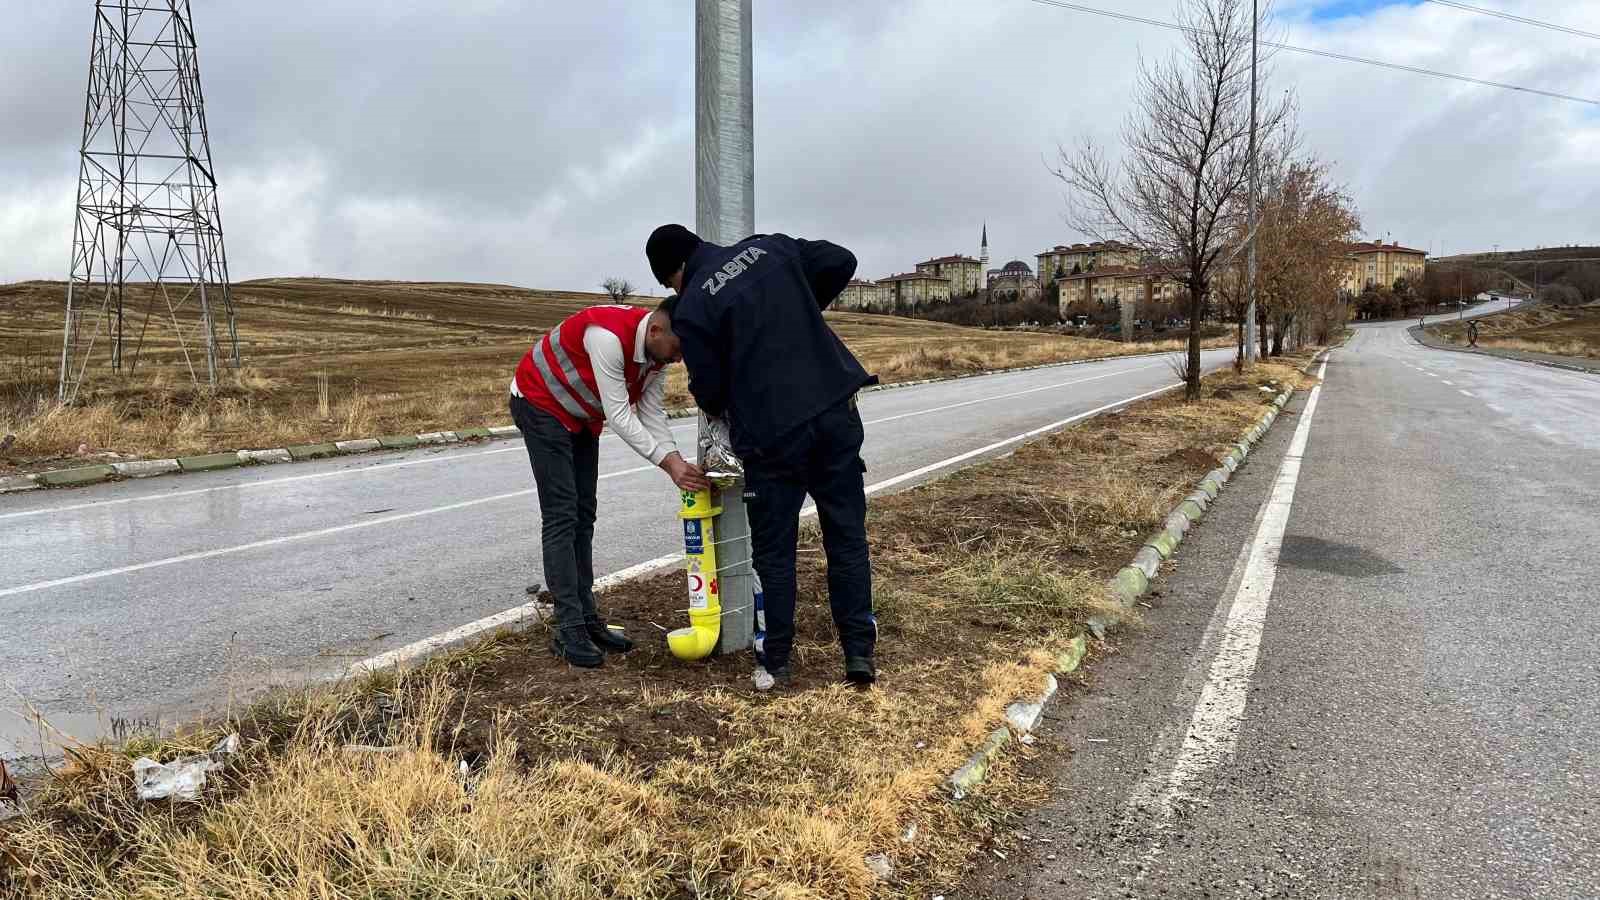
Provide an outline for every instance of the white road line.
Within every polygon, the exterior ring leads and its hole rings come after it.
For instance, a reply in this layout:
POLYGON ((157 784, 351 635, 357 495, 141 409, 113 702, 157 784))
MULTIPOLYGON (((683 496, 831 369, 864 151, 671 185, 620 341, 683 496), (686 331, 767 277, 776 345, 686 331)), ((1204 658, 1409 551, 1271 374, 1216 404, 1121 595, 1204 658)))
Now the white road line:
MULTIPOLYGON (((186 554, 1 589, 0 598, 41 590, 232 554, 427 516, 525 496, 535 493, 534 487, 420 510, 359 521, 336 526, 186 554)), ((644 466, 600 475, 601 480, 653 470, 655 466, 644 466)))
POLYGON ((982 403, 991 402, 1103 379, 1158 367, 1158 365, 1147 365, 1086 378, 1052 384, 1009 393, 955 403, 946 405, 882 418, 864 422, 864 426, 876 425, 922 415, 930 414, 982 403))
POLYGON ((1430 377, 1439 378, 1440 376, 1430 371, 1425 373, 1430 377))
POLYGON ((1463 389, 1458 389, 1458 392, 1463 395, 1469 397, 1475 397, 1476 395, 1467 390, 1463 389))
POLYGON ((1443 379, 1443 384, 1450 386, 1455 386, 1453 382, 1447 379, 1443 379))
MULTIPOLYGON (((462 509, 487 503, 521 497, 534 493, 534 488, 516 491, 399 514, 267 539, 38 582, 0 590, 0 598, 155 568, 206 559, 302 540, 462 509)), ((869 495, 922 476, 1048 432, 1097 414, 1181 386, 1178 382, 1097 408, 914 470, 867 487, 866 491, 869 495)), ((655 466, 642 466, 600 475, 600 481, 652 470, 655 466)))
MULTIPOLYGON (((440 648, 531 618, 537 620, 544 612, 541 604, 530 602, 352 664, 346 672, 350 675, 400 665, 426 656, 440 648)), ((1181 381, 1133 397, 1127 398, 920 468, 867 486, 866 494, 873 495, 910 480, 1063 427, 1083 419, 1181 386, 1181 381)), ((670 554, 629 567, 596 580, 595 589, 601 589, 682 561, 680 554, 670 554)), ((815 506, 807 504, 799 514, 802 519, 815 515, 815 506)))
MULTIPOLYGON (((1171 816, 1179 799, 1196 799, 1194 792, 1209 773, 1231 757, 1237 743, 1277 571, 1277 564, 1322 384, 1312 390, 1273 485, 1248 552, 1207 679, 1194 706, 1185 738, 1169 771, 1145 777, 1135 789, 1134 798, 1151 798, 1159 815, 1171 816)), ((1326 359, 1318 372, 1319 380, 1325 375, 1326 359)))
MULTIPOLYGON (((138 503, 148 501, 168 500, 216 492, 274 486, 341 476, 387 472, 408 467, 526 450, 520 443, 514 446, 484 449, 466 453, 444 454, 392 463, 380 463, 360 468, 347 468, 324 472, 296 475, 126 498, 110 499, 0 514, 0 520, 138 503)), ((674 430, 697 426, 694 422, 672 426, 674 430)), ((605 437, 616 437, 613 433, 605 437)))

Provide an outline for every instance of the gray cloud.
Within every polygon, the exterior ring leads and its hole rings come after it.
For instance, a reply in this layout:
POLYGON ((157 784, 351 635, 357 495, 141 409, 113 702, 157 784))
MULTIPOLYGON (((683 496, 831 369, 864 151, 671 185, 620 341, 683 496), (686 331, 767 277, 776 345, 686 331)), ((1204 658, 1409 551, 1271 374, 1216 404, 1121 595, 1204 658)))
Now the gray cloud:
MULTIPOLYGON (((650 228, 664 221, 693 222, 692 3, 463 1, 450 4, 230 0, 196 5, 202 69, 234 277, 294 274, 481 280, 584 290, 613 272, 650 285, 640 247, 650 228)), ((768 3, 756 4, 757 227, 832 238, 855 248, 869 277, 905 269, 927 255, 973 251, 987 219, 996 263, 1081 237, 1066 228, 1060 184, 1045 169, 1056 145, 1086 134, 1115 140, 1139 59, 1168 52, 1171 33, 1012 0, 768 3)), ((1600 115, 1573 104, 1283 53, 1271 85, 1297 89, 1308 146, 1338 165, 1372 233, 1439 250, 1599 240, 1592 161, 1600 147, 1600 115)), ((86 3, 24 3, 0 41, 0 280, 64 276, 91 18, 86 3)), ((1283 5, 1283 36, 1296 43, 1600 97, 1600 44, 1435 6, 1394 5, 1358 18, 1312 22, 1312 2, 1283 5)), ((1540 0, 1516 12, 1600 31, 1600 11, 1540 0)), ((1172 3, 1102 0, 1105 6, 1164 18, 1172 3)))

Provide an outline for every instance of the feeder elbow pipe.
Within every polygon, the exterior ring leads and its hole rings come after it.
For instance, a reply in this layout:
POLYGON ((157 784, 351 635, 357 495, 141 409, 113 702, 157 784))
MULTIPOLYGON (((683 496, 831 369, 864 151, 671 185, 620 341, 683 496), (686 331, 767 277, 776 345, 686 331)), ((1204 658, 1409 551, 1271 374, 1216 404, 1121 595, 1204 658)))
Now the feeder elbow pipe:
POLYGON ((669 649, 677 658, 690 661, 704 659, 714 651, 720 635, 720 586, 717 570, 713 518, 722 510, 712 504, 711 493, 707 491, 683 492, 679 516, 683 523, 685 550, 685 565, 689 598, 689 627, 672 630, 667 636, 669 649))

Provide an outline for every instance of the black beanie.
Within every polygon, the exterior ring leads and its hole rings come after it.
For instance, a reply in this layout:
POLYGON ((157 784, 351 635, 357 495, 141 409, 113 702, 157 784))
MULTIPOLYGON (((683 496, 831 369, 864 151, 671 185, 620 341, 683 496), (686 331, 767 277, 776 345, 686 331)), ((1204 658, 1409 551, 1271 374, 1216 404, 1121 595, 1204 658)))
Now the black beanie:
POLYGON ((663 283, 685 263, 691 254, 702 242, 696 234, 680 224, 669 224, 658 227, 652 233, 646 243, 646 255, 652 271, 658 282, 663 283))

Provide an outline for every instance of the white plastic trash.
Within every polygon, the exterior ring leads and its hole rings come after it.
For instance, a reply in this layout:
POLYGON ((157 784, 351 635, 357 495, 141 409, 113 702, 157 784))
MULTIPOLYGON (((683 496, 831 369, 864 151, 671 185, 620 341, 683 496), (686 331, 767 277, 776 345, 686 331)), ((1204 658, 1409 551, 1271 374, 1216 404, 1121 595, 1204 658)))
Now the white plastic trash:
POLYGON ((197 800, 206 780, 207 773, 221 766, 225 757, 237 751, 240 737, 234 733, 221 740, 207 753, 178 759, 164 764, 142 756, 131 763, 139 798, 146 801, 171 798, 190 801, 197 800))

